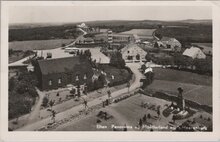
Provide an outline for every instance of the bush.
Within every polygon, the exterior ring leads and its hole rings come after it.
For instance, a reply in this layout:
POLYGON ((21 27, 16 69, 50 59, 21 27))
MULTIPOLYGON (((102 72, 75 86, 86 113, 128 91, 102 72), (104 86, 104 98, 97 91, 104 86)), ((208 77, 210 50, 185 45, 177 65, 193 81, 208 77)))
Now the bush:
POLYGON ((49 106, 48 105, 49 99, 46 97, 44 97, 42 102, 42 106, 45 107, 49 106))

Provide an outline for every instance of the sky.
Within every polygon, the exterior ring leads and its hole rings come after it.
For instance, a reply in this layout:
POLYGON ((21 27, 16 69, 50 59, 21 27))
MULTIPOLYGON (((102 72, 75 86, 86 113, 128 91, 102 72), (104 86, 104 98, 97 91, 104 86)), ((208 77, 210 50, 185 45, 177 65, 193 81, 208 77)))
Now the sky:
POLYGON ((212 16, 211 7, 205 6, 146 6, 101 6, 103 7, 97 6, 30 6, 26 7, 22 6, 11 6, 9 9, 9 23, 65 23, 82 22, 86 21, 107 20, 162 20, 169 21, 174 20, 197 19, 211 19, 212 16))

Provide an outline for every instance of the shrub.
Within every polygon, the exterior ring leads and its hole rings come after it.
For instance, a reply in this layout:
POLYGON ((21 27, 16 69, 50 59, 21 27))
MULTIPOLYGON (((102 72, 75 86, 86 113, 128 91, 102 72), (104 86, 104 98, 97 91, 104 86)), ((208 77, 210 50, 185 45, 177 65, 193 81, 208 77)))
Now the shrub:
POLYGON ((42 106, 45 107, 49 106, 48 105, 49 99, 46 97, 44 97, 42 102, 42 106))

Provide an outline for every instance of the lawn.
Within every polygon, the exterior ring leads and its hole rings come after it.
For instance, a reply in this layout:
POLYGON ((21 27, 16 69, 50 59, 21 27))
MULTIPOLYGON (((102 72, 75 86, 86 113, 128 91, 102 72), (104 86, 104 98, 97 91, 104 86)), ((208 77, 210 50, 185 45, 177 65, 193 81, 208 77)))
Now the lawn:
POLYGON ((134 29, 127 31, 120 33, 121 34, 133 34, 145 36, 152 36, 153 32, 157 29, 134 29))
POLYGON ((156 68, 153 69, 153 70, 155 74, 153 83, 146 88, 154 91, 165 92, 173 95, 177 95, 178 93, 177 89, 178 87, 182 87, 184 91, 182 96, 186 99, 191 100, 197 102, 201 104, 212 106, 212 77, 204 75, 200 75, 195 73, 170 69, 156 68))
POLYGON ((182 87, 184 91, 183 93, 183 97, 186 99, 194 101, 199 103, 202 104, 211 106, 212 104, 212 88, 211 86, 197 85, 192 84, 188 83, 183 83, 172 81, 158 80, 154 80, 152 84, 147 87, 148 89, 156 91, 169 93, 173 95, 177 95, 178 93, 177 89, 178 87, 182 87))
POLYGON ((72 39, 54 39, 52 40, 39 40, 23 41, 19 41, 9 42, 9 49, 18 50, 39 50, 52 49, 57 48, 62 46, 62 44, 68 44, 74 40, 72 39))
POLYGON ((155 76, 155 80, 160 80, 173 81, 181 83, 188 83, 196 85, 203 85, 212 86, 212 77, 204 75, 200 75, 198 74, 185 71, 181 71, 172 69, 155 68, 152 70, 154 70, 155 76))

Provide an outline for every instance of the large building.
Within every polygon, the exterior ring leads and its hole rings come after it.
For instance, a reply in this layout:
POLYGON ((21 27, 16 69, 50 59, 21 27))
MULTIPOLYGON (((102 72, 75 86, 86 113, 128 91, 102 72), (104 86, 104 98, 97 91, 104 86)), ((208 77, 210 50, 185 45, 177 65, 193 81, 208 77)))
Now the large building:
POLYGON ((145 56, 146 58, 147 52, 145 51, 140 47, 136 44, 132 43, 130 44, 129 44, 123 48, 121 50, 122 56, 126 63, 127 62, 133 62, 146 61, 145 56))
POLYGON ((44 90, 56 89, 60 87, 64 87, 69 84, 78 85, 85 84, 83 83, 90 82, 93 75, 93 71, 91 65, 87 59, 82 59, 81 57, 77 56, 76 57, 58 58, 56 59, 38 60, 36 67, 35 66, 35 71, 38 77, 39 85, 39 89, 40 87, 43 91, 44 90))

